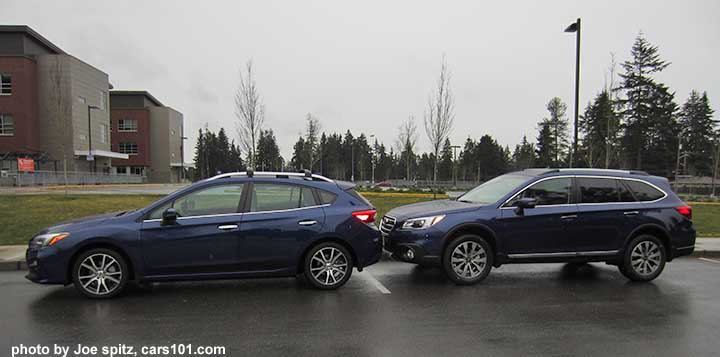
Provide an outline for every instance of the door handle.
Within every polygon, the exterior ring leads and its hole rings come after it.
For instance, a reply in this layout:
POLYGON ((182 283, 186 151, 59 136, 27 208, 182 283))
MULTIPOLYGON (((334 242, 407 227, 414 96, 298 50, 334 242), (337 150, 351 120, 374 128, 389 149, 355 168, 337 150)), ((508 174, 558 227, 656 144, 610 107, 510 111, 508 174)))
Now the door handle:
POLYGON ((576 219, 577 217, 576 213, 571 215, 565 215, 561 216, 561 220, 567 220, 576 219))
POLYGON ((314 225, 318 222, 314 220, 304 220, 306 221, 302 221, 298 222, 298 224, 304 226, 309 226, 314 225))
POLYGON ((227 225, 222 225, 218 226, 218 229, 223 230, 230 230, 237 229, 238 227, 238 225, 234 224, 231 224, 227 225))
POLYGON ((639 211, 627 211, 623 213, 625 214, 623 215, 630 216, 634 216, 639 214, 639 211))

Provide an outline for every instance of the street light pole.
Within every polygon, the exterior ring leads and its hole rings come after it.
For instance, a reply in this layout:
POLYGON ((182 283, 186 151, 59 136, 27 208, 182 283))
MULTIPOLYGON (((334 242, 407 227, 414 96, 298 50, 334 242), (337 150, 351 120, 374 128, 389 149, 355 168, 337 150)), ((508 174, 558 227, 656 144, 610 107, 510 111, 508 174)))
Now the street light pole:
POLYGON ((456 150, 460 148, 460 146, 456 145, 451 146, 451 147, 453 151, 453 186, 457 188, 457 159, 456 150))
MULTIPOLYGON (((375 148, 376 146, 375 144, 377 143, 374 143, 372 149, 372 159, 371 161, 372 173, 371 177, 372 175, 371 181, 374 186, 375 183, 375 174, 376 156, 376 152, 375 148)), ((372 134, 368 137, 371 138, 375 138, 375 136, 376 135, 372 134)))
POLYGON ((578 129, 579 107, 579 94, 580 72, 580 54, 581 32, 581 19, 579 17, 575 23, 570 24, 564 31, 569 33, 576 32, 576 64, 575 87, 575 97, 574 120, 574 138, 572 152, 570 156, 570 160, 569 167, 573 167, 574 161, 577 154, 578 142, 578 129))
POLYGON ((91 110, 94 109, 100 109, 99 107, 88 105, 87 111, 88 115, 88 153, 87 160, 89 164, 89 172, 94 172, 93 167, 94 157, 92 153, 92 137, 91 114, 91 110))

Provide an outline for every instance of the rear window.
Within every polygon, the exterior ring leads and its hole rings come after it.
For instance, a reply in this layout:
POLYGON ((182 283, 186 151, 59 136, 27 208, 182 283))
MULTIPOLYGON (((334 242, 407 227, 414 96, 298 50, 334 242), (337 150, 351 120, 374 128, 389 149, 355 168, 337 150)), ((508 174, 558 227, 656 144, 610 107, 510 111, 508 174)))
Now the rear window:
POLYGON ((659 199, 665 196, 665 194, 657 189, 644 182, 631 180, 625 180, 625 184, 631 189, 634 194, 635 198, 639 201, 645 202, 650 201, 654 201, 659 199))
POLYGON ((369 206, 372 206, 372 204, 365 198, 353 189, 350 189, 346 190, 346 192, 355 198, 359 200, 369 206))

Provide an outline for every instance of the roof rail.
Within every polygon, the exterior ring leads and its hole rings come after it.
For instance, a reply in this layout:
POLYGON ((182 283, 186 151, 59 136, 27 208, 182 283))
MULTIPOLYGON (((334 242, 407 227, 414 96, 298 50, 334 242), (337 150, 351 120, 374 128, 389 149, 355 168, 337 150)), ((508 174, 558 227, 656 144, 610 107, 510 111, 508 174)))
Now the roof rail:
POLYGON ((334 182, 333 180, 323 176, 315 174, 312 174, 309 170, 305 170, 302 172, 255 172, 251 170, 243 172, 233 172, 220 174, 209 178, 206 180, 211 181, 224 178, 235 177, 272 177, 281 178, 298 177, 317 181, 334 182))
POLYGON ((648 172, 636 170, 611 169, 595 168, 559 168, 557 169, 548 169, 548 171, 542 174, 556 173, 566 171, 585 171, 610 172, 630 174, 639 175, 649 176, 648 172))

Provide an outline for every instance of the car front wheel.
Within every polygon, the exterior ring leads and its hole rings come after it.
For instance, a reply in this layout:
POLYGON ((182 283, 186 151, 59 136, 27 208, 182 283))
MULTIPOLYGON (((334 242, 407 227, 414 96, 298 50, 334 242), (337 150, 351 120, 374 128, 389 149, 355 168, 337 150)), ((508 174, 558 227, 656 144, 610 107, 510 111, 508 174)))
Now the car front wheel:
POLYGON ((81 293, 87 297, 92 298, 110 298, 115 296, 123 290, 128 280, 129 272, 124 258, 120 254, 113 250, 102 248, 91 249, 83 253, 76 259, 73 267, 72 276, 75 287, 81 293))
POLYGON ((623 262, 619 266, 621 273, 629 279, 635 281, 649 281, 655 279, 663 271, 666 261, 666 255, 665 248, 661 241, 656 237, 651 235, 640 235, 630 241, 624 253, 623 262))
POLYGON ((448 277, 455 283, 461 285, 469 285, 477 283, 485 279, 491 270, 493 262, 493 256, 491 247, 483 238, 475 235, 464 235, 455 239, 449 244, 444 253, 443 262, 444 269, 448 277))
POLYGON ((326 290, 336 289, 345 284, 352 274, 353 262, 351 255, 342 245, 332 242, 325 242, 319 244, 311 249, 305 257, 304 268, 305 279, 315 288, 326 290))

